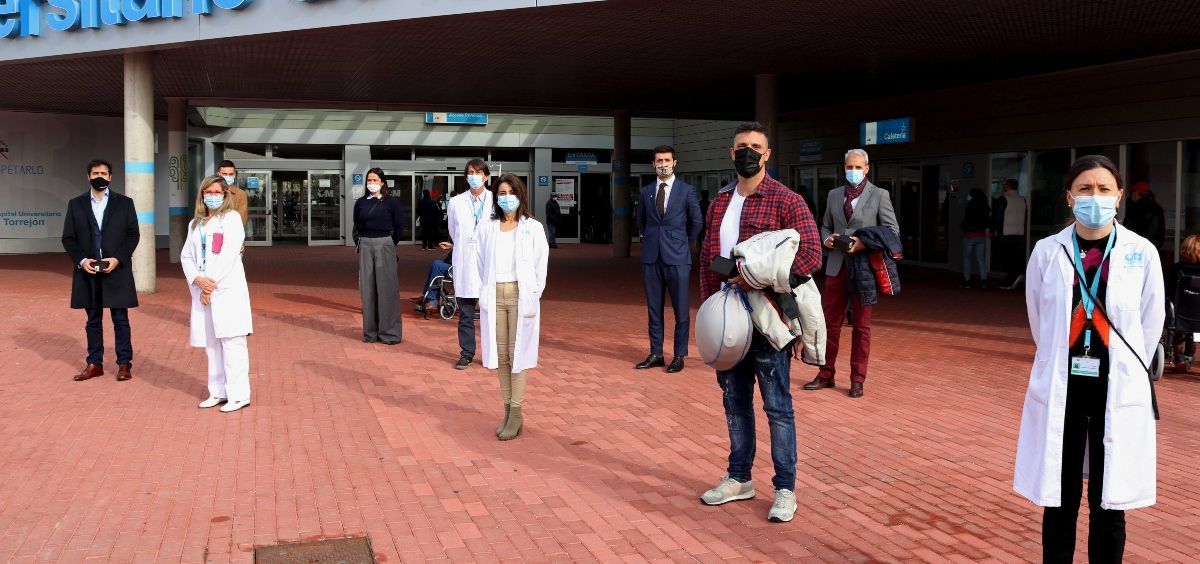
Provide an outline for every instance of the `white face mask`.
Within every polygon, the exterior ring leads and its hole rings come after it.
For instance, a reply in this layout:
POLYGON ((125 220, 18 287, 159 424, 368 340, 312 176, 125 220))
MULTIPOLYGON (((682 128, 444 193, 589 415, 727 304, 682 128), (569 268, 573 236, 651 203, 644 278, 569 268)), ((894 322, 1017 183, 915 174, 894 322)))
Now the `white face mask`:
POLYGON ((380 184, 376 184, 372 183, 366 185, 368 190, 373 194, 380 192, 382 185, 380 184))

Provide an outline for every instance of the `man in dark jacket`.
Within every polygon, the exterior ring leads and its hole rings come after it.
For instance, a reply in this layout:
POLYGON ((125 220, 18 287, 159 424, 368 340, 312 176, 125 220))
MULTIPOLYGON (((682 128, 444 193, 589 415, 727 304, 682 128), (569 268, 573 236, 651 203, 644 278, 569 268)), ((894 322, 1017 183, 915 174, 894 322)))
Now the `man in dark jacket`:
POLYGON ((428 190, 423 190, 422 197, 417 207, 417 213, 421 226, 422 250, 432 250, 437 248, 440 241, 440 228, 442 212, 428 190))
POLYGON ((91 187, 89 192, 69 200, 64 222, 62 243, 74 266, 71 302, 71 308, 87 310, 86 330, 88 353, 86 366, 73 380, 80 381, 103 375, 103 309, 110 309, 114 332, 118 369, 116 380, 123 381, 131 379, 132 347, 128 308, 137 307, 138 303, 132 270, 132 256, 140 238, 137 214, 132 199, 109 189, 112 167, 107 161, 93 160, 87 166, 87 176, 91 187))
POLYGON ((558 248, 556 241, 556 235, 558 224, 561 218, 561 211, 559 206, 553 193, 547 201, 545 210, 546 214, 546 223, 548 235, 548 244, 550 248, 558 248))
POLYGON ((1142 181, 1134 184, 1130 189, 1130 201, 1127 208, 1123 225, 1138 234, 1149 240, 1156 248, 1161 250, 1165 241, 1165 214, 1162 206, 1158 204, 1146 181, 1142 181))

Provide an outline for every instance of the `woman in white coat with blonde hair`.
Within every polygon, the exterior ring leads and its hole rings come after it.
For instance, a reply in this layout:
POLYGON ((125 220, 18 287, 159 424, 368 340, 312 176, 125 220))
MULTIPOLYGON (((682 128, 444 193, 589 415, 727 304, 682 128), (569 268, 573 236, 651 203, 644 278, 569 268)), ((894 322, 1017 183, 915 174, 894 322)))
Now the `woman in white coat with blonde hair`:
POLYGON ((497 370, 505 416, 495 435, 501 440, 511 440, 519 435, 523 425, 522 407, 526 386, 526 371, 537 366, 540 329, 540 300, 545 286, 549 246, 542 225, 530 215, 527 188, 516 174, 504 174, 496 185, 491 222, 479 227, 479 245, 478 264, 482 284, 479 298, 481 343, 484 367, 497 370))
POLYGON ((187 239, 182 250, 180 259, 191 296, 190 344, 195 347, 205 347, 207 356, 209 397, 199 404, 200 409, 225 404, 219 411, 233 412, 250 404, 249 362, 247 336, 253 332, 249 295, 241 254, 245 233, 241 217, 235 209, 226 181, 218 176, 208 176, 201 182, 193 220, 189 224, 187 239))
POLYGON ((1067 229, 1037 242, 1026 271, 1026 304, 1036 352, 1024 405, 1017 449, 1014 490, 1044 508, 1042 535, 1044 563, 1071 562, 1075 551, 1076 525, 1086 474, 1089 512, 1088 557, 1091 562, 1121 562, 1125 543, 1125 510, 1153 505, 1156 495, 1156 406, 1147 367, 1164 328, 1164 288, 1159 256, 1153 244, 1114 221, 1124 191, 1117 167, 1104 156, 1084 156, 1073 163, 1066 176, 1066 197, 1076 219, 1067 229))

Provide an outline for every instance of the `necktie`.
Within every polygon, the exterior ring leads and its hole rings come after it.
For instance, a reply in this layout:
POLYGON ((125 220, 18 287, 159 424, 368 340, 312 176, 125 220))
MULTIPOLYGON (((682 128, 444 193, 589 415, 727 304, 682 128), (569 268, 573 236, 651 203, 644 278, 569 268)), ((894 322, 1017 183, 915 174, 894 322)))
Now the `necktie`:
POLYGON ((659 186, 656 198, 656 204, 660 218, 665 216, 666 190, 667 184, 663 181, 659 186))

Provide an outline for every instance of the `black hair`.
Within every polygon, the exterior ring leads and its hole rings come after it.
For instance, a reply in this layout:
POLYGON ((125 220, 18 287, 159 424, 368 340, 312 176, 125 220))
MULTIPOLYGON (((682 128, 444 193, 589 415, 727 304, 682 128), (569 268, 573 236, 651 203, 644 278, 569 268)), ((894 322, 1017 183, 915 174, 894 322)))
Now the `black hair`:
POLYGON ((367 176, 375 174, 383 181, 380 192, 382 198, 388 198, 388 189, 383 170, 378 167, 371 167, 364 175, 364 183, 367 176))
POLYGON ((672 160, 676 159, 675 149, 671 146, 666 144, 657 146, 652 150, 652 154, 655 159, 658 154, 667 153, 671 155, 672 160))
POLYGON ((222 160, 217 166, 216 170, 218 171, 222 168, 232 168, 237 169, 236 165, 230 160, 222 160))
POLYGON ((93 159, 88 163, 86 172, 89 177, 93 169, 99 166, 103 166, 107 168, 110 175, 112 174, 113 170, 111 163, 106 160, 102 159, 93 159))
POLYGON ((749 132, 757 132, 767 136, 767 128, 760 123, 755 121, 756 122, 750 122, 744 123, 736 127, 734 132, 734 136, 749 132))

